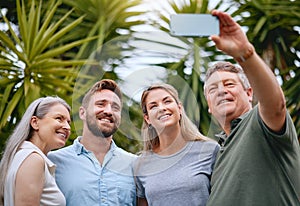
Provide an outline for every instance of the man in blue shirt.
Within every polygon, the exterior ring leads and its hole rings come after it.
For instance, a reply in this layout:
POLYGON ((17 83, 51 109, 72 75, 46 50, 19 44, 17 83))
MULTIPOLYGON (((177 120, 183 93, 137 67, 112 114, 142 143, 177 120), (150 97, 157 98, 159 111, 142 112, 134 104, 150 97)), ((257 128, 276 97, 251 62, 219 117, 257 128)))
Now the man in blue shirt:
POLYGON ((136 156, 116 146, 112 138, 119 126, 121 121, 122 99, 122 94, 118 86, 113 80, 103 79, 95 84, 87 93, 84 97, 78 114, 83 122, 83 134, 76 139, 72 145, 56 151, 48 153, 48 157, 57 165, 55 176, 57 184, 66 198, 67 206, 77 206, 112 205, 131 206, 136 204, 136 189, 132 169, 132 164, 136 156))

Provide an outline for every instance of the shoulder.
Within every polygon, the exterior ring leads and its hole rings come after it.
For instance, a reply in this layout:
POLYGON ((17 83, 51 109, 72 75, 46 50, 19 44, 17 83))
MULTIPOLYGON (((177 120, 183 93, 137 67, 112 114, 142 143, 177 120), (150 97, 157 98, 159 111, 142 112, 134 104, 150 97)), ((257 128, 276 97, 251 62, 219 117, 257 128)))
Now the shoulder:
POLYGON ((110 147, 114 148, 114 152, 117 154, 119 154, 125 156, 129 158, 133 158, 134 158, 134 159, 138 156, 134 154, 130 152, 129 152, 124 149, 120 147, 114 142, 112 142, 112 146, 110 147))
POLYGON ((219 148, 219 144, 214 140, 206 140, 204 141, 193 141, 190 143, 194 146, 192 147, 199 148, 206 148, 210 150, 215 150, 215 148, 219 148))
POLYGON ((34 164, 39 164, 44 165, 47 159, 46 155, 35 145, 32 143, 28 141, 25 141, 21 146, 19 151, 16 153, 15 158, 17 159, 24 164, 24 162, 34 164))
POLYGON ((75 154, 75 150, 74 150, 72 145, 53 151, 50 151, 47 155, 48 159, 56 164, 60 163, 58 162, 62 162, 66 159, 70 158, 74 156, 73 154, 75 154))
POLYGON ((153 154, 151 152, 147 151, 142 151, 137 155, 136 156, 134 163, 136 165, 147 159, 151 159, 153 156, 153 154))
POLYGON ((43 157, 38 153, 36 152, 32 152, 25 160, 25 161, 29 161, 29 160, 34 163, 38 164, 45 163, 45 161, 43 157))
MULTIPOLYGON (((25 199, 34 197, 33 194, 37 197, 39 196, 35 194, 39 194, 42 192, 45 182, 45 178, 47 177, 46 172, 47 172, 46 165, 46 161, 43 156, 35 152, 34 152, 27 156, 27 157, 22 163, 19 168, 16 174, 15 182, 16 188, 15 188, 17 193, 25 194, 25 199)), ((27 200, 23 200, 26 201, 27 203, 27 200)))
POLYGON ((45 167, 45 159, 41 155, 36 152, 32 152, 32 153, 27 156, 27 157, 22 163, 20 167, 20 170, 23 171, 34 171, 38 172, 39 171, 44 171, 45 167))
POLYGON ((191 145, 192 151, 193 151, 198 154, 210 156, 216 156, 216 155, 219 151, 220 150, 220 146, 216 141, 212 140, 208 140, 204 141, 195 141, 191 142, 192 146, 191 145))
POLYGON ((271 137, 277 140, 277 141, 274 142, 282 146, 285 145, 288 147, 292 146, 299 147, 299 143, 296 129, 292 119, 288 111, 286 109, 286 117, 284 126, 280 132, 276 132, 272 130, 265 124, 261 118, 259 120, 260 125, 265 135, 269 137, 270 138, 271 137))
POLYGON ((66 146, 66 147, 51 151, 47 154, 48 158, 50 156, 55 156, 65 154, 71 152, 73 149, 73 145, 68 145, 70 146, 66 146))
POLYGON ((128 158, 134 160, 137 158, 137 155, 136 155, 125 150, 119 147, 116 147, 116 153, 119 155, 123 156, 124 158, 128 158))

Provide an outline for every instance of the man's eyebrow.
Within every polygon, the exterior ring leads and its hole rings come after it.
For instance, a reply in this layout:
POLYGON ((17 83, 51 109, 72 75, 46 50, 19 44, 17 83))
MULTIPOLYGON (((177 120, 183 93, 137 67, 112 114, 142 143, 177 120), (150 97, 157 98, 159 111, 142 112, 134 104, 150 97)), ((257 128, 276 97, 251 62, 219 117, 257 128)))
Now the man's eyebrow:
POLYGON ((217 85, 219 82, 223 82, 222 81, 221 79, 220 81, 212 82, 206 85, 206 87, 213 86, 217 85))
POLYGON ((100 100, 96 100, 95 103, 103 102, 107 102, 109 100, 103 99, 98 99, 100 100))
POLYGON ((236 79, 232 78, 226 78, 228 79, 224 79, 217 81, 213 82, 207 85, 207 86, 214 85, 219 84, 217 83, 223 82, 232 81, 237 82, 236 79))
POLYGON ((223 82, 228 81, 235 81, 236 83, 236 79, 232 78, 227 78, 229 79, 224 79, 223 82))

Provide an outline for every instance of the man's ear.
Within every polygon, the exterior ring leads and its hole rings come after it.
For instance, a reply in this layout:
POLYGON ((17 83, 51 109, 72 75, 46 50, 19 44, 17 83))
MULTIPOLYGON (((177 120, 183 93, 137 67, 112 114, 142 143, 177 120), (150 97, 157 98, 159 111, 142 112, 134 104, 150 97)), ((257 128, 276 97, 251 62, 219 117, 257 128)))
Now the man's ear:
POLYGON ((246 92, 249 99, 249 102, 252 103, 253 101, 253 90, 251 87, 247 89, 246 92))
POLYGON ((86 111, 84 107, 82 105, 79 109, 79 116, 81 120, 84 120, 85 119, 86 111))
POLYGON ((38 117, 34 116, 32 116, 30 122, 31 127, 35 130, 38 130, 39 128, 38 121, 39 121, 38 117))

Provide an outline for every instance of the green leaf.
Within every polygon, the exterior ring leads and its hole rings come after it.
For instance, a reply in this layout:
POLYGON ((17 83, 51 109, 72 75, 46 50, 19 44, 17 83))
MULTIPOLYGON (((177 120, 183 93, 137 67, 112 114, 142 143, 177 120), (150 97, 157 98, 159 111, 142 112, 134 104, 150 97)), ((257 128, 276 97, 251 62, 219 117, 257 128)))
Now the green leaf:
MULTIPOLYGON (((14 110, 16 106, 19 102, 22 96, 23 96, 23 92, 22 89, 18 89, 16 93, 13 96, 8 102, 7 106, 4 111, 3 111, 1 115, 0 128, 4 126, 6 123, 6 122, 11 115, 14 110)), ((12 90, 12 87, 8 89, 8 90, 12 90)))
POLYGON ((264 16, 260 18, 257 23, 255 27, 253 32, 255 36, 256 35, 261 31, 261 30, 264 26, 267 20, 268 19, 264 16))

